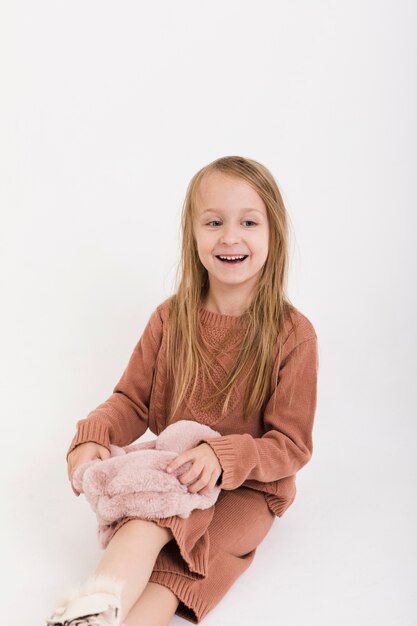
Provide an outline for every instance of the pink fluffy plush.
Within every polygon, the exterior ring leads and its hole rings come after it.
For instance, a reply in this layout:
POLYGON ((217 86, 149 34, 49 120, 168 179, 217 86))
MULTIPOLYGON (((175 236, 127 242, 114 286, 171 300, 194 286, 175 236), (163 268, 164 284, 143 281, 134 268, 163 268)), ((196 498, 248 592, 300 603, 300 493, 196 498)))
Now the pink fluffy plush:
POLYGON ((165 471, 167 466, 182 452, 197 446, 201 439, 217 438, 221 434, 206 425, 187 420, 181 420, 167 426, 155 440, 122 447, 111 445, 111 456, 105 460, 96 459, 82 464, 74 472, 72 478, 73 485, 80 493, 84 493, 87 500, 96 514, 98 523, 97 535, 101 547, 105 548, 109 542, 115 523, 123 517, 134 515, 145 517, 168 517, 174 514, 186 519, 194 508, 207 509, 215 503, 220 492, 220 487, 216 486, 206 494, 190 493, 186 487, 192 482, 182 484, 177 477, 186 472, 193 463, 188 461, 169 474, 165 471))

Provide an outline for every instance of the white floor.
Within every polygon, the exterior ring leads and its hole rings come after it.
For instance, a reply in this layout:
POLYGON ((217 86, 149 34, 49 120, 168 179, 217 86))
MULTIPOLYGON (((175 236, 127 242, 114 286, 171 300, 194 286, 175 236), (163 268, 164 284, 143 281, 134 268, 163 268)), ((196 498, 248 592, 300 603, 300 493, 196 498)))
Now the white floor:
MULTIPOLYGON (((75 497, 67 480, 65 454, 79 420, 109 396, 154 308, 173 292, 179 237, 179 213, 190 178, 199 168, 221 155, 240 154, 263 162, 278 180, 290 217, 290 301, 314 322, 320 347, 319 397, 312 460, 298 473, 298 497, 259 547, 253 563, 204 621, 204 626, 417 626, 417 592, 416 261, 416 3, 411 1, 279 2, 15 2, 1 2, 0 45, 5 71, 1 71, 0 128, 0 262, 1 532, 1 621, 6 626, 43 626, 62 590, 89 577, 100 557, 94 514, 83 499, 75 497)), ((173 626, 190 623, 175 616, 173 626)))
MULTIPOLYGON (((415 447, 411 436, 394 441, 380 437, 373 448, 346 436, 346 446, 332 447, 327 440, 326 418, 317 423, 313 460, 298 473, 298 497, 282 518, 277 518, 269 534, 259 547, 252 565, 237 581, 220 603, 204 620, 206 626, 251 626, 255 623, 280 624, 287 626, 366 626, 415 626, 417 622, 417 559, 415 483, 415 447)), ((42 625, 63 589, 84 579, 91 573, 101 551, 95 538, 95 516, 84 500, 74 497, 67 481, 61 458, 42 459, 42 450, 32 456, 32 465, 21 471, 17 468, 14 476, 3 475, 7 504, 3 518, 3 563, 4 623, 10 626, 42 625)), ((172 626, 186 625, 185 619, 174 616, 172 626)))

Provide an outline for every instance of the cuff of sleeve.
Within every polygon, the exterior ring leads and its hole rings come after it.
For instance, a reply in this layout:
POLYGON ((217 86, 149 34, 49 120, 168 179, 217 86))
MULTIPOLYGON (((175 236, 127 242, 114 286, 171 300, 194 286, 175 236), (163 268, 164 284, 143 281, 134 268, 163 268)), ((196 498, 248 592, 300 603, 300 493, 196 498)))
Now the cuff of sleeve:
POLYGON ((99 444, 105 447, 110 451, 109 425, 101 419, 97 420, 85 419, 87 420, 82 420, 77 423, 77 431, 66 453, 66 460, 68 460, 68 456, 77 445, 91 441, 99 444))
POLYGON ((234 483, 235 452, 229 437, 226 435, 210 439, 200 441, 207 443, 213 450, 218 458, 223 471, 222 470, 221 482, 217 484, 221 489, 230 490, 235 488, 234 483))

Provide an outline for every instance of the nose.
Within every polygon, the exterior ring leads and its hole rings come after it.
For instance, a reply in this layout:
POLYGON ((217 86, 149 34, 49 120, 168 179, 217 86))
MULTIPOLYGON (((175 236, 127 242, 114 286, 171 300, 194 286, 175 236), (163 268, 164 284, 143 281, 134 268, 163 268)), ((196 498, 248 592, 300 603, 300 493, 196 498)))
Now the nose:
POLYGON ((239 235, 235 226, 231 225, 226 225, 222 230, 220 241, 223 244, 233 245, 234 243, 239 241, 240 239, 239 235))

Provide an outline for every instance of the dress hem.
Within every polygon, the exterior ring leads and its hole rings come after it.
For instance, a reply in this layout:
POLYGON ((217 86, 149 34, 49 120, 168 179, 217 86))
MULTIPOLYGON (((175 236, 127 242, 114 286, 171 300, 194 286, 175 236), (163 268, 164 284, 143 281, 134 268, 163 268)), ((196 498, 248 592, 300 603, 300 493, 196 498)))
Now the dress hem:
MULTIPOLYGON (((184 532, 184 528, 181 522, 181 518, 174 516, 163 518, 147 518, 139 516, 127 516, 118 522, 111 537, 127 522, 131 520, 139 519, 153 522, 162 527, 167 527, 171 529, 173 536, 173 540, 177 544, 179 552, 177 556, 177 566, 179 574, 191 580, 200 580, 207 577, 209 552, 208 547, 209 540, 207 530, 196 541, 192 547, 187 551, 186 546, 186 538, 184 532)), ((163 570, 171 561, 164 553, 170 543, 169 541, 159 553, 156 560, 155 567, 163 570)))
POLYGON ((194 624, 199 624, 208 612, 210 608, 201 596, 196 596, 190 587, 191 581, 181 574, 165 570, 154 569, 148 581, 159 584, 170 589, 177 597, 179 601, 175 614, 189 621, 194 624))

